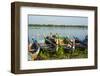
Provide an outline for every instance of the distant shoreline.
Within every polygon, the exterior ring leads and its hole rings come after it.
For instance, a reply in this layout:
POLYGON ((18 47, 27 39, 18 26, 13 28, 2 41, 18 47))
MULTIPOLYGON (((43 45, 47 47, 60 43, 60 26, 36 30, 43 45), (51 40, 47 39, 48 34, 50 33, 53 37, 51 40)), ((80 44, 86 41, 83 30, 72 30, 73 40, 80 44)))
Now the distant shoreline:
POLYGON ((48 24, 29 24, 28 26, 41 27, 86 27, 87 28, 89 26, 83 25, 60 25, 48 24))

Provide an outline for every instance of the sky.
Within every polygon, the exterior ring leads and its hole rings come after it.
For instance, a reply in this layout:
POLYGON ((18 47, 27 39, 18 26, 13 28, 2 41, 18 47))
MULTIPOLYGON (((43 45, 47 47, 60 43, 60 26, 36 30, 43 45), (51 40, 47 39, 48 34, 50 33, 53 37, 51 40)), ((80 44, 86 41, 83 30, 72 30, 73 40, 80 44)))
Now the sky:
POLYGON ((62 25, 78 25, 82 26, 80 25, 84 26, 82 25, 87 26, 88 24, 88 17, 80 17, 76 16, 78 17, 72 16, 52 16, 38 15, 29 15, 28 18, 28 23, 31 24, 49 24, 62 25))

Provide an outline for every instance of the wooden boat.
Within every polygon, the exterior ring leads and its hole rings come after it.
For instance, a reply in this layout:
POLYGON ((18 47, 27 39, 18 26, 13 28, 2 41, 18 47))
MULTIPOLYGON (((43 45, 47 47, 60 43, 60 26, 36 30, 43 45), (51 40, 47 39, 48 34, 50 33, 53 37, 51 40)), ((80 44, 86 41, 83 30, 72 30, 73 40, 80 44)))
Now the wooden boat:
POLYGON ((33 44, 35 43, 31 43, 28 45, 28 49, 29 53, 28 51, 29 56, 31 56, 29 60, 35 60, 37 57, 40 51, 40 48, 38 43, 33 44))
POLYGON ((74 36, 75 42, 75 47, 78 48, 87 48, 88 46, 88 40, 87 35, 84 40, 80 40, 79 38, 75 37, 74 36))

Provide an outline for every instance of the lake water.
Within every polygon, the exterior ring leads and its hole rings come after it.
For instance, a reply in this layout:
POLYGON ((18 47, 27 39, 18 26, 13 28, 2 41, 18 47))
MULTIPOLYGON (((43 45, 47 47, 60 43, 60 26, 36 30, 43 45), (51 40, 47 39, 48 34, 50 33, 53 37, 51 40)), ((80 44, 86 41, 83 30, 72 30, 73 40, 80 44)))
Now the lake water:
POLYGON ((28 26, 28 31, 29 41, 32 42, 32 38, 35 38, 39 41, 43 41, 44 40, 44 36, 46 36, 50 35, 50 33, 54 34, 58 33, 59 35, 59 36, 63 37, 67 37, 66 36, 72 39, 74 35, 76 37, 77 37, 82 40, 84 39, 87 34, 88 36, 88 28, 86 27, 38 27, 34 26, 36 27, 32 26, 28 26))

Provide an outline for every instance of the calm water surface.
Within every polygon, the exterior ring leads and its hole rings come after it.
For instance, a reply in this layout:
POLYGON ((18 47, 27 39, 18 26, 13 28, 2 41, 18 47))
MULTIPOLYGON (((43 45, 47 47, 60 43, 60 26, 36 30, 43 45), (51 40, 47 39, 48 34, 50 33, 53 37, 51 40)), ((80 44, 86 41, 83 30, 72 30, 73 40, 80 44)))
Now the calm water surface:
POLYGON ((28 26, 28 31, 29 41, 32 42, 32 38, 36 38, 38 41, 39 42, 43 41, 44 40, 44 36, 46 36, 50 35, 50 33, 54 34, 58 33, 59 35, 59 36, 63 37, 67 37, 66 36, 72 39, 74 35, 76 37, 77 37, 82 40, 84 39, 87 34, 88 36, 88 28, 86 27, 38 27, 34 26, 36 27, 32 26, 28 26))

